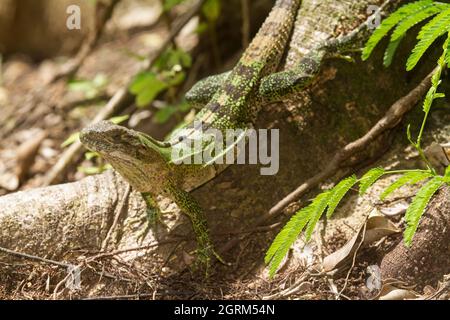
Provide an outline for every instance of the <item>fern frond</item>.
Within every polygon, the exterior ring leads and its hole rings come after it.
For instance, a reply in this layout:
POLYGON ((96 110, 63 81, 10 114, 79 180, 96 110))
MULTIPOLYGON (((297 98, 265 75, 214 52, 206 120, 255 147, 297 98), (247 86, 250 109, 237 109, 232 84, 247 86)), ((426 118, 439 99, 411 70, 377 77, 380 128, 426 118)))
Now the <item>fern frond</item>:
POLYGON ((363 50, 362 57, 363 61, 368 59, 378 43, 386 36, 393 27, 406 18, 419 12, 434 4, 432 0, 422 0, 409 4, 405 5, 400 8, 383 21, 380 26, 376 29, 366 44, 363 50))
POLYGON ((446 44, 447 44, 447 46, 445 56, 445 60, 447 64, 448 68, 450 68, 450 40, 449 42, 450 36, 450 31, 449 31, 446 44))
POLYGON ((413 185, 433 176, 431 173, 427 172, 418 172, 414 171, 416 172, 410 172, 405 174, 385 189, 383 193, 380 195, 380 199, 383 201, 396 190, 406 185, 407 184, 413 185))
POLYGON ((444 183, 444 178, 437 176, 431 180, 420 189, 407 210, 405 218, 407 226, 404 232, 404 241, 407 246, 410 246, 419 224, 421 218, 426 208, 430 201, 433 196, 444 183))
POLYGON ((265 263, 270 264, 269 269, 270 278, 275 274, 284 257, 288 253, 289 249, 296 240, 307 224, 306 235, 306 241, 309 241, 312 233, 318 221, 327 208, 331 193, 329 190, 320 194, 312 201, 310 205, 302 209, 295 214, 277 236, 268 250, 265 257, 265 263))
POLYGON ((344 197, 348 192, 358 181, 357 177, 354 175, 352 176, 347 178, 338 183, 330 192, 331 192, 331 196, 328 202, 327 218, 331 218, 337 207, 344 197))
POLYGON ((395 40, 391 40, 384 54, 383 60, 383 64, 385 67, 389 67, 392 63, 395 53, 397 50, 400 44, 403 39, 403 37, 401 37, 395 40))
POLYGON ((370 187, 381 177, 385 174, 385 170, 383 168, 377 167, 379 168, 374 168, 367 172, 360 180, 360 194, 361 196, 365 194, 370 187))
POLYGON ((426 95, 424 100, 423 109, 424 113, 428 113, 430 110, 432 105, 435 98, 436 91, 438 87, 433 85, 428 91, 426 95))
POLYGON ((423 27, 418 36, 419 41, 414 48, 407 62, 407 70, 409 71, 413 69, 424 54, 428 49, 438 38, 444 34, 449 31, 450 21, 450 7, 439 14, 432 20, 428 24, 423 27))
POLYGON ((311 213, 311 217, 306 228, 305 232, 305 236, 307 243, 311 238, 312 234, 319 220, 327 208, 329 202, 332 195, 331 191, 326 191, 326 192, 319 194, 313 201, 310 206, 312 211, 311 213))
POLYGON ((408 31, 416 25, 429 18, 437 14, 445 9, 450 8, 450 4, 440 3, 432 3, 421 11, 417 12, 413 14, 401 21, 399 23, 393 32, 388 46, 384 54, 383 65, 388 68, 392 63, 394 55, 403 39, 408 31))
POLYGON ((399 23, 393 32, 391 37, 391 41, 395 41, 399 39, 405 35, 408 31, 416 25, 429 18, 439 13, 443 10, 450 8, 450 5, 445 3, 433 3, 427 7, 422 10, 411 15, 399 23))
POLYGON ((265 259, 265 263, 268 264, 270 263, 270 267, 269 272, 271 277, 275 274, 277 270, 283 259, 288 252, 290 247, 295 241, 306 225, 310 219, 312 211, 310 207, 305 207, 294 215, 286 225, 280 232, 275 239, 266 254, 265 259))

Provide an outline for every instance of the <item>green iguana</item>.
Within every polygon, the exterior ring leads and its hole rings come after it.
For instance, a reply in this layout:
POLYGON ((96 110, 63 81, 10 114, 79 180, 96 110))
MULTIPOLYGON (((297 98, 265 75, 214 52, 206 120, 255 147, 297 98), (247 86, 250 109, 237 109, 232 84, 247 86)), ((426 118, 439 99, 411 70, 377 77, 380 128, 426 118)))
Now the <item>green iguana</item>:
POLYGON ((189 218, 196 236, 198 247, 198 261, 209 266, 211 257, 215 256, 221 261, 211 242, 205 217, 199 205, 189 192, 212 179, 225 169, 227 165, 218 165, 214 163, 203 164, 174 164, 172 153, 174 146, 195 136, 199 129, 206 130, 211 128, 223 131, 230 129, 251 129, 261 107, 267 103, 280 100, 291 93, 303 88, 310 82, 318 72, 323 58, 336 52, 353 38, 365 24, 347 36, 331 40, 319 46, 303 59, 297 68, 274 74, 282 58, 290 36, 300 4, 300 0, 277 0, 270 14, 249 46, 235 67, 231 72, 207 78, 199 82, 185 96, 191 104, 205 105, 195 117, 194 123, 185 127, 182 135, 178 129, 164 142, 157 141, 147 135, 104 121, 86 128, 81 132, 80 140, 88 149, 97 152, 111 164, 130 184, 134 189, 142 193, 149 207, 154 207, 156 195, 164 195, 172 199, 189 218))

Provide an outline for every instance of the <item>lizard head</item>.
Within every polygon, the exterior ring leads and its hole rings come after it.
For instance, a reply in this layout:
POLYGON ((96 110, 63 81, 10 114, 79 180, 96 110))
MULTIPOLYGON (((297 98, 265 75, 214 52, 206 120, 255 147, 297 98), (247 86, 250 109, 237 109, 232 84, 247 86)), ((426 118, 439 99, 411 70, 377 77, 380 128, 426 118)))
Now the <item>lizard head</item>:
POLYGON ((166 155, 167 149, 162 148, 153 143, 151 138, 143 134, 112 123, 108 121, 104 121, 91 125, 82 130, 80 134, 80 141, 90 150, 98 153, 114 167, 137 191, 144 192, 157 191, 148 189, 154 189, 162 184, 166 178, 169 171, 167 166, 168 162, 166 155))

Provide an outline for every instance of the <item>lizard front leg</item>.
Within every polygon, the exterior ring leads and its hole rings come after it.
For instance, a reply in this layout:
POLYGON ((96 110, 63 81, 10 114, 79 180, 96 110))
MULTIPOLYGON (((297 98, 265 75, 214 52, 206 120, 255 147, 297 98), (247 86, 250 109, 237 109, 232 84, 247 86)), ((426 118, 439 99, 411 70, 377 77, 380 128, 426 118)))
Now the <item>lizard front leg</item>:
POLYGON ((166 226, 162 219, 162 213, 157 203, 155 198, 152 194, 148 193, 141 193, 146 205, 146 212, 145 216, 137 218, 133 221, 140 225, 138 226, 145 225, 145 227, 137 236, 138 241, 142 242, 144 240, 151 228, 156 227, 159 223, 166 226))
POLYGON ((190 220, 194 231, 198 247, 197 252, 197 262, 205 267, 207 273, 211 263, 211 259, 214 255, 220 262, 225 263, 216 252, 210 238, 206 219, 202 209, 196 200, 187 192, 179 188, 169 184, 166 189, 174 201, 187 216, 190 220))
POLYGON ((325 51, 321 50, 313 51, 301 60, 299 64, 294 68, 272 74, 262 79, 259 89, 259 94, 265 103, 279 102, 290 97, 300 91, 312 82, 315 77, 319 72, 321 64, 325 56, 325 51))
POLYGON ((185 97, 190 105, 196 108, 202 108, 212 99, 214 95, 220 87, 224 84, 230 73, 231 72, 226 72, 221 74, 210 76, 199 81, 186 93, 185 97))
POLYGON ((259 89, 259 95, 268 103, 281 101, 288 98, 302 90, 312 82, 319 72, 322 64, 325 59, 334 58, 342 58, 348 61, 349 57, 343 56, 342 53, 355 51, 355 44, 364 38, 364 34, 369 31, 368 26, 371 20, 378 12, 368 18, 355 29, 346 35, 330 39, 325 41, 312 50, 300 61, 298 65, 290 69, 272 74, 262 79, 259 89))

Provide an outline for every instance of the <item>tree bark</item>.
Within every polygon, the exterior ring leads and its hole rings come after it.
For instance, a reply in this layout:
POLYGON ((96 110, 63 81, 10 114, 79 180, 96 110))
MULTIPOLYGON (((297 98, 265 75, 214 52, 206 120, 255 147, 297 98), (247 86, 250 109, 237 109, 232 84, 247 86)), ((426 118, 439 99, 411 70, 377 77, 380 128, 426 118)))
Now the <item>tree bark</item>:
POLYGON ((410 285, 416 285, 419 289, 427 285, 437 286, 438 281, 442 280, 442 276, 450 273, 450 187, 446 186, 439 191, 429 205, 427 211, 422 218, 417 232, 413 240, 411 247, 406 247, 401 238, 398 239, 399 243, 383 259, 381 265, 382 277, 386 282, 390 279, 394 279, 403 281, 410 285))

